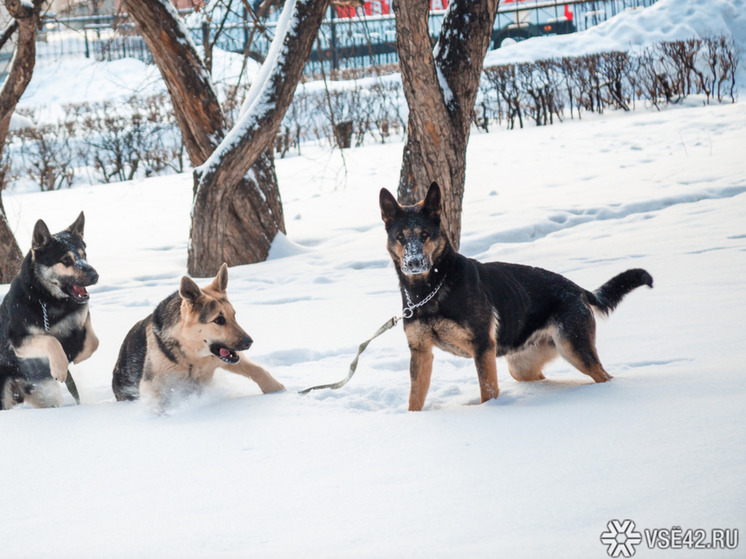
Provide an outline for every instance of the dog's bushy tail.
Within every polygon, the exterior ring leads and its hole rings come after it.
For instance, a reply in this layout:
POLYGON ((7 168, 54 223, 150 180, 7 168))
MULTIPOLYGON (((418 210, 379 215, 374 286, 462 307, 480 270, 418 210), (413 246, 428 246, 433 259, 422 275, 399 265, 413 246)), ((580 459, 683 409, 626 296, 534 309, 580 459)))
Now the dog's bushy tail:
POLYGON ((646 270, 637 268, 635 269, 630 269, 614 277, 590 294, 589 301, 597 310, 606 315, 613 311, 628 293, 641 286, 646 285, 651 288, 653 287, 653 278, 646 270))

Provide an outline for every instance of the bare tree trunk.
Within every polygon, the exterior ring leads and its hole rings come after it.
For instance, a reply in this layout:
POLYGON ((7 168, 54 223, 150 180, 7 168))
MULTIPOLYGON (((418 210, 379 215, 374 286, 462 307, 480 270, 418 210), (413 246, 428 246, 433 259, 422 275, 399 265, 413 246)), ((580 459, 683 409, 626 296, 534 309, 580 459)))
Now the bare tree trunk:
MULTIPOLYGON (((40 24, 40 12, 44 0, 33 0, 33 5, 17 0, 5 0, 5 6, 15 21, 8 26, 2 36, 3 40, 7 41, 15 24, 18 29, 18 39, 11 68, 0 93, 0 158, 4 149, 8 134, 11 117, 19 100, 31 79, 35 63, 35 43, 37 31, 40 24)), ((9 283, 18 272, 23 256, 7 221, 4 208, 0 200, 0 283, 9 283)), ((4 182, 0 187, 1 192, 4 182)))
POLYGON ((298 82, 329 0, 296 0, 285 3, 293 17, 292 36, 277 36, 288 53, 283 60, 293 64, 280 64, 281 75, 268 83, 269 88, 282 86, 282 95, 264 96, 267 102, 279 102, 268 106, 259 128, 246 125, 247 119, 241 118, 232 132, 228 130, 209 75, 177 13, 166 0, 122 0, 143 36, 167 85, 191 162, 195 169, 195 183, 188 265, 190 274, 200 276, 214 275, 224 261, 231 266, 265 260, 275 233, 286 231, 272 152, 272 142, 298 82))
MULTIPOLYGON (((189 251, 189 272, 205 275, 213 274, 222 263, 219 254, 221 239, 230 247, 246 246, 243 232, 232 227, 230 223, 219 219, 219 212, 228 207, 237 210, 231 203, 240 184, 247 179, 253 180, 254 188, 245 194, 247 198, 266 200, 267 205, 274 208, 269 215, 257 216, 257 225, 264 219, 270 221, 283 218, 278 189, 267 189, 257 175, 263 167, 285 113, 292 100, 294 92, 310 53, 328 4, 328 0, 289 0, 284 7, 270 51, 249 93, 237 123, 204 165, 195 170, 195 198, 192 216, 192 233, 189 251)), ((258 244, 254 249, 265 258, 267 253, 258 244)), ((266 238, 267 252, 272 238, 266 238)))
POLYGON ((398 191, 399 202, 411 204, 424 197, 429 184, 435 180, 440 184, 443 194, 444 216, 447 231, 454 246, 458 249, 460 237, 460 224, 465 175, 466 152, 471 124, 471 115, 478 90, 484 57, 488 48, 499 0, 468 1, 464 0, 452 0, 443 21, 439 40, 432 53, 422 46, 431 44, 428 27, 429 2, 397 2, 393 4, 396 17, 396 45, 399 56, 403 87, 409 108, 408 136, 404 151, 398 191))

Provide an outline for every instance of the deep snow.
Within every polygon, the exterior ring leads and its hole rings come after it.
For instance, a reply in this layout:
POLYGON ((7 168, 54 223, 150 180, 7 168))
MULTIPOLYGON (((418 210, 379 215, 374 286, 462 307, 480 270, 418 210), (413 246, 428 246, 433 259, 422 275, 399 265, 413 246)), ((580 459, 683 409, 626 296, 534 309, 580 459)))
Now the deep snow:
MULTIPOLYGON (((607 557, 599 538, 610 519, 633 519, 638 528, 746 528, 746 391, 740 369, 746 357, 741 320, 746 296, 746 148, 744 104, 705 106, 693 98, 684 106, 572 120, 551 127, 473 134, 469 147, 461 251, 479 259, 519 262, 552 269, 591 289, 628 267, 646 267, 655 278, 655 289, 634 291, 598 329, 598 353, 615 380, 596 386, 561 360, 550 365, 547 382, 516 383, 498 359, 501 398, 480 406, 474 363, 438 351, 425 413, 407 413, 408 349, 400 327, 376 340, 362 357, 355 378, 343 389, 298 396, 297 389, 343 378, 359 343, 401 308, 395 274, 388 257, 377 202, 379 187, 396 188, 402 143, 346 150, 346 175, 338 152, 307 146, 302 156, 277 161, 289 237, 276 239, 269 262, 230 269, 229 292, 240 322, 256 341, 249 353, 289 388, 285 393, 263 396, 251 382, 222 373, 205 393, 160 417, 142 403, 115 404, 110 387, 111 371, 124 333, 176 287, 185 270, 192 182, 189 174, 48 193, 5 193, 4 206, 23 250, 28 250, 33 222, 42 216, 54 231, 64 228, 84 209, 89 258, 102 279, 91 291, 91 313, 102 346, 91 359, 73 368, 83 405, 44 410, 21 409, 0 413, 2 500, 0 507, 0 544, 6 557, 607 557)), ((743 544, 734 552, 639 549, 635 557, 740 557, 743 544)))

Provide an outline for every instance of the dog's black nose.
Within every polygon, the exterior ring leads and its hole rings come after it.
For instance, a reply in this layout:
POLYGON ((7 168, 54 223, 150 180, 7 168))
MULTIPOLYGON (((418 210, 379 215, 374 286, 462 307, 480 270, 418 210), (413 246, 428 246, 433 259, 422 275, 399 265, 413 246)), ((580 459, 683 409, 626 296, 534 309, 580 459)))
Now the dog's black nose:
POLYGON ((251 346, 253 343, 252 337, 247 336, 241 340, 241 350, 248 350, 251 346))
POLYGON ((90 285, 96 284, 99 280, 99 276, 96 270, 92 268, 89 269, 91 270, 88 270, 86 278, 90 285))

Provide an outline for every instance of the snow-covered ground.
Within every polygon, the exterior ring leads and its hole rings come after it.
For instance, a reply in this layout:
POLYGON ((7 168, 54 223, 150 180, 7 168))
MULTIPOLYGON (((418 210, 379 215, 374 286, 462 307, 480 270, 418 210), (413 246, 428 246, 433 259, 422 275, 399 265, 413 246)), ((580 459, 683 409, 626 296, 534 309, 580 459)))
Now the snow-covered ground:
MULTIPOLYGON (((66 227, 84 209, 89 258, 102 278, 91 291, 91 314, 102 345, 90 360, 73 367, 83 405, 41 410, 25 408, 0 413, 1 460, 0 548, 4 557, 606 557, 600 536, 611 519, 632 519, 638 529, 746 529, 746 387, 740 370, 746 358, 742 317, 746 296, 746 110, 744 104, 705 106, 695 97, 684 106, 568 121, 556 126, 471 135, 468 156, 461 251, 482 260, 504 260, 550 268, 591 289, 629 267, 645 267, 655 277, 655 288, 635 290, 598 329, 599 354, 614 380, 597 386, 561 360, 550 365, 546 382, 516 383, 498 359, 501 398, 481 406, 474 363, 438 351, 425 413, 406 412, 409 353, 400 327, 375 340, 361 358, 357 374, 344 389, 297 395, 299 388, 344 378, 358 344, 401 308, 377 203, 380 187, 396 188, 402 145, 398 143, 346 150, 344 167, 339 153, 307 146, 304 155, 276 161, 289 237, 276 239, 270 261, 231 269, 228 291, 240 322, 256 341, 249 354, 289 388, 284 394, 262 395, 250 381, 220 373, 206 392, 159 416, 141 402, 114 403, 110 374, 125 332, 176 287, 185 270, 192 184, 189 174, 48 193, 6 193, 2 200, 23 251, 28 249, 34 221, 42 216, 54 232, 66 227)), ((647 550, 644 540, 635 557, 740 557, 746 544, 733 551, 647 550)))

